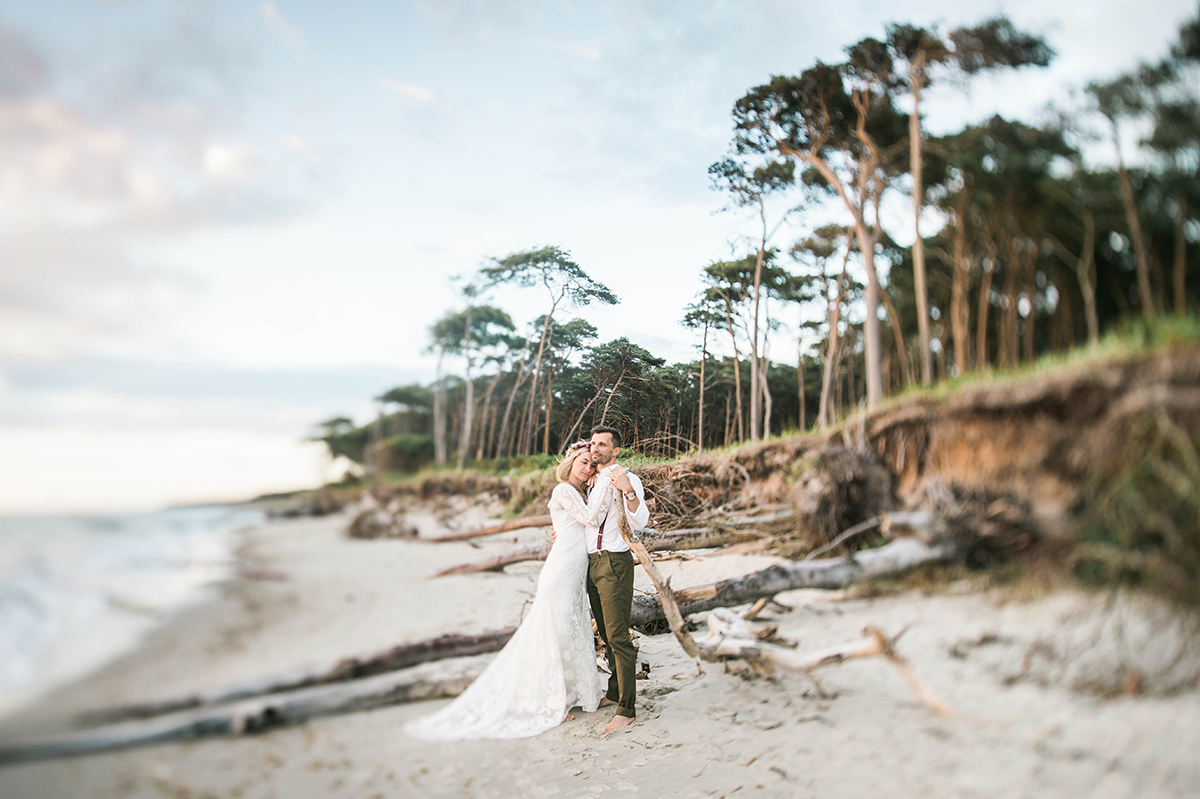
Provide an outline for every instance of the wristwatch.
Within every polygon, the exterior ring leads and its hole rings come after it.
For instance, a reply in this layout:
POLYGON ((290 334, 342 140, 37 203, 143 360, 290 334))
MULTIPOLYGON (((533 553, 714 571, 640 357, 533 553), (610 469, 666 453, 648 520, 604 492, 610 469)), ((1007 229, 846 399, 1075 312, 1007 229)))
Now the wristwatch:
POLYGON ((625 498, 629 501, 633 501, 638 498, 634 490, 630 490, 625 492, 624 491, 625 498))

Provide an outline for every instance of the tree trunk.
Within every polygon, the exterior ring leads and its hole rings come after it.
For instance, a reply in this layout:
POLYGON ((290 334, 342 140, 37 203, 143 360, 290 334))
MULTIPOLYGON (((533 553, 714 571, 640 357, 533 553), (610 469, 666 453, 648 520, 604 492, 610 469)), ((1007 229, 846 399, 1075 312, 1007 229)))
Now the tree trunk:
POLYGON ((545 409, 546 423, 543 444, 543 454, 550 454, 550 440, 551 422, 553 399, 553 385, 554 375, 557 371, 557 369, 548 376, 546 392, 545 409))
POLYGON ((1150 246, 1148 248, 1153 281, 1152 288, 1155 305, 1155 311, 1158 315, 1166 312, 1166 280, 1162 262, 1157 250, 1150 246))
POLYGON ((479 444, 476 450, 476 460, 482 460, 489 449, 490 438, 494 424, 494 413, 491 413, 491 400, 495 388, 502 376, 503 372, 498 371, 489 384, 482 401, 479 444), (485 431, 484 420, 489 420, 485 431))
POLYGON ((559 301, 556 299, 550 310, 545 317, 542 332, 531 378, 529 406, 527 411, 522 444, 523 454, 531 454, 534 434, 534 416, 536 412, 538 383, 541 377, 541 368, 545 345, 552 322, 552 315, 559 301))
POLYGON ((950 312, 951 332, 953 339, 955 365, 959 375, 964 375, 970 369, 969 308, 967 298, 970 270, 970 266, 966 257, 966 217, 971 195, 964 185, 955 211, 952 274, 952 292, 950 312))
POLYGON ((998 359, 1002 366, 1009 367, 1016 365, 1019 351, 1019 339, 1017 327, 1018 314, 1016 285, 1023 265, 1022 258, 1024 238, 1015 236, 1009 247, 1009 257, 1005 269, 1005 278, 1003 291, 1004 303, 1003 323, 999 341, 1002 350, 998 359), (1017 249, 1016 241, 1021 243, 1022 249, 1017 249))
POLYGON ((435 462, 440 465, 447 463, 446 434, 446 405, 444 377, 442 373, 442 366, 444 351, 439 349, 437 365, 437 375, 434 392, 433 403, 433 418, 435 453, 435 462))
POLYGON ((750 384, 750 441, 758 441, 762 433, 762 397, 759 379, 760 366, 758 356, 759 316, 762 266, 765 254, 766 232, 765 210, 760 201, 760 213, 764 230, 756 258, 753 293, 753 319, 750 346, 750 365, 751 369, 750 384))
POLYGON ((1034 336, 1035 330, 1037 286, 1036 281, 1036 267, 1040 254, 1040 244, 1035 244, 1032 253, 1027 253, 1024 296, 1029 306, 1029 312, 1026 318, 1022 332, 1023 362, 1032 363, 1034 359, 1034 336))
POLYGON ((983 267, 981 284, 979 289, 976 340, 976 368, 980 370, 986 369, 989 363, 987 345, 988 319, 991 302, 991 287, 997 263, 995 243, 989 242, 987 249, 987 260, 983 267))
POLYGON ((866 316, 864 320, 864 357, 865 365, 866 399, 868 409, 874 408, 882 399, 880 336, 878 312, 881 290, 874 264, 875 239, 873 235, 869 235, 864 225, 858 235, 864 263, 868 279, 866 289, 866 316))
POLYGON ((463 341, 463 353, 465 360, 465 390, 464 415, 461 437, 458 448, 457 470, 461 472, 465 466, 465 462, 470 443, 474 413, 474 388, 472 374, 472 358, 470 350, 473 307, 468 304, 463 341))
POLYGON ((731 433, 731 394, 727 394, 726 403, 725 425, 724 446, 729 446, 731 433))
POLYGON ((587 404, 580 413, 571 429, 560 444, 560 452, 564 452, 573 437, 580 426, 589 409, 592 407, 604 390, 604 385, 601 385, 594 396, 587 404))
MULTIPOLYGON (((834 188, 853 217, 855 234, 868 278, 866 289, 866 314, 864 322, 864 350, 868 408, 874 407, 882 398, 880 335, 878 313, 880 288, 874 262, 874 248, 879 234, 868 229, 864 214, 867 172, 874 170, 870 157, 864 156, 858 163, 861 202, 856 204, 847 192, 843 183, 828 163, 821 158, 783 148, 789 153, 812 165, 834 188)), ((865 130, 865 112, 860 107, 858 128, 865 130)), ((855 104, 859 107, 860 103, 856 92, 855 104)), ((875 219, 878 224, 878 206, 875 219)), ((860 137, 866 136, 860 131, 860 137)))
POLYGON ((911 385, 913 380, 902 332, 898 313, 887 291, 881 291, 881 296, 888 314, 891 328, 905 385, 911 385))
POLYGON ((626 370, 623 368, 606 401, 599 424, 604 426, 612 400, 617 394, 620 385, 622 381, 626 370))
POLYGON ((1114 120, 1112 124, 1113 141, 1117 154, 1117 163, 1121 197, 1134 251, 1139 299, 1144 317, 1149 318, 1154 317, 1154 304, 1150 285, 1149 266, 1141 225, 1131 182, 1124 164, 1117 125, 1114 120))
POLYGON ((1096 286, 1094 252, 1095 238, 1095 222, 1091 212, 1085 210, 1084 215, 1085 230, 1082 253, 1076 263, 1076 273, 1079 283, 1084 304, 1085 316, 1089 344, 1097 344, 1099 337, 1099 327, 1096 303, 1096 286))
POLYGON ((923 50, 918 52, 909 69, 909 82, 913 100, 913 111, 909 120, 910 158, 910 169, 913 179, 912 197, 913 205, 915 238, 913 248, 914 277, 921 353, 921 372, 923 384, 929 385, 932 379, 932 361, 926 281, 924 244, 920 229, 920 219, 923 202, 922 166, 921 148, 922 142, 920 108, 921 86, 924 77, 925 55, 923 50))
POLYGON ((737 346, 735 330, 732 321, 731 301, 725 296, 727 330, 730 334, 734 355, 733 363, 737 418, 737 432, 739 444, 745 440, 745 433, 743 423, 743 410, 740 374, 740 354, 737 346))
POLYGON ((798 341, 798 356, 797 367, 798 389, 799 411, 799 432, 803 433, 807 430, 806 417, 805 378, 804 373, 803 350, 802 346, 798 341))
POLYGON ((509 453, 507 447, 509 435, 509 423, 516 394, 523 382, 527 364, 527 357, 523 356, 518 365, 518 371, 508 396, 496 444, 495 458, 509 453))
POLYGON ((1173 286, 1174 304, 1174 313, 1182 318, 1186 313, 1186 226, 1188 198, 1182 191, 1176 203, 1173 286))
POLYGON ((702 341, 701 364, 699 381, 699 393, 698 414, 699 420, 697 434, 697 451, 703 452, 704 432, 704 411, 705 389, 705 371, 707 356, 707 349, 706 351, 708 323, 705 320, 702 341))
POLYGON ((835 377, 835 367, 839 354, 839 331, 841 306, 845 289, 848 265, 852 249, 850 238, 848 234, 847 239, 847 250, 840 275, 837 282, 837 298, 832 297, 826 286, 827 310, 829 330, 827 338, 827 348, 824 366, 817 424, 818 428, 823 430, 833 422, 832 396, 835 377))
POLYGON ((771 436, 771 418, 773 410, 773 399, 769 387, 769 361, 764 341, 764 354, 759 369, 760 394, 763 408, 761 422, 761 438, 765 440, 771 436))

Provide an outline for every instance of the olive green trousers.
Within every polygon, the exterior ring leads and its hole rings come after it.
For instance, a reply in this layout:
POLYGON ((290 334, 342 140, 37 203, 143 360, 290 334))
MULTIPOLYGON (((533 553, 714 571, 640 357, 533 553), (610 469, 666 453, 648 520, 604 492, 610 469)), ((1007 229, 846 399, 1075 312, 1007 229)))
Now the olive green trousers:
POLYGON ((608 699, 617 703, 616 715, 635 717, 636 685, 635 650, 629 634, 634 581, 634 558, 631 552, 617 552, 602 551, 589 555, 587 590, 593 615, 602 639, 606 645, 610 676, 606 694, 608 699))

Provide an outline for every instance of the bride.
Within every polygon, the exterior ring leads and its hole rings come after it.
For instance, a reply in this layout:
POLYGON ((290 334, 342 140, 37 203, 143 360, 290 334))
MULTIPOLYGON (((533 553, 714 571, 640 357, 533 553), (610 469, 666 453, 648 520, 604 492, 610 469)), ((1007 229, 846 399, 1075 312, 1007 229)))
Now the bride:
POLYGON ((452 740, 517 738, 537 735, 573 718, 568 711, 577 706, 590 713, 598 708, 602 694, 598 676, 585 587, 588 558, 584 534, 589 527, 594 533, 613 501, 613 485, 619 489, 630 479, 623 472, 597 482, 589 501, 585 500, 585 485, 596 474, 587 442, 577 442, 559 464, 556 474, 558 481, 549 504, 556 537, 540 575, 533 605, 512 638, 484 671, 456 700, 436 713, 406 724, 405 730, 410 736, 430 740, 452 740))

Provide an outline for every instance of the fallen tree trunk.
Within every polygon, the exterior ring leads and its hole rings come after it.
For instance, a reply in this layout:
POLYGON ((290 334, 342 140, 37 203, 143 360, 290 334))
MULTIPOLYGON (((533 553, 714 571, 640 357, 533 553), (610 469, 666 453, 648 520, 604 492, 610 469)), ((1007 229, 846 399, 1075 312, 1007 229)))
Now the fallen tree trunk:
MULTIPOLYGON (((786 591, 804 588, 840 589, 870 579, 902 573, 925 564, 956 559, 961 554, 959 548, 948 544, 927 544, 915 538, 901 538, 876 549, 862 551, 848 556, 778 565, 738 578, 733 578, 712 584, 676 590, 674 594, 684 616, 718 607, 743 604, 786 591)), ((642 595, 634 598, 630 624, 637 626, 665 618, 656 597, 642 595)))
POLYGON ((407 668, 434 661, 499 651, 508 641, 516 630, 512 628, 475 635, 445 635, 423 641, 396 646, 374 655, 343 658, 332 667, 306 671, 291 675, 264 679, 236 686, 174 699, 100 710, 81 715, 78 719, 81 724, 94 725, 157 716, 182 710, 319 685, 346 681, 407 668))
POLYGON ((122 723, 24 740, 0 743, 0 764, 74 755, 183 739, 252 733, 297 723, 321 716, 362 710, 411 701, 457 696, 480 674, 490 658, 482 656, 472 656, 423 665, 345 683, 317 686, 182 711, 149 720, 127 721, 122 723))
POLYGON ((714 513, 702 514, 698 519, 723 527, 731 528, 752 527, 764 527, 794 520, 796 515, 795 510, 789 507, 783 507, 755 513, 714 513))
POLYGON ((553 523, 550 515, 523 518, 500 524, 472 531, 430 538, 418 539, 424 542, 435 543, 463 541, 533 527, 547 527, 553 523))
MULTIPOLYGON (((659 551, 679 549, 700 549, 760 539, 759 533, 747 530, 732 530, 708 527, 698 527, 667 531, 643 530, 643 542, 649 551, 659 551)), ((430 578, 490 571, 498 571, 514 563, 541 560, 546 560, 552 544, 541 544, 516 550, 494 557, 445 569, 434 574, 430 578)))

